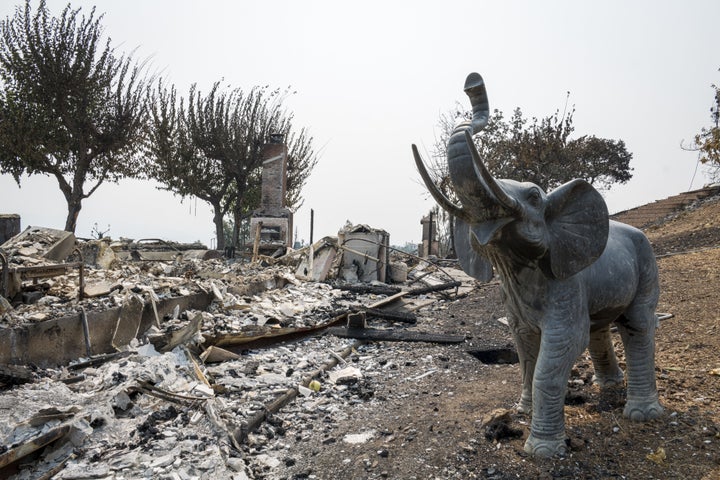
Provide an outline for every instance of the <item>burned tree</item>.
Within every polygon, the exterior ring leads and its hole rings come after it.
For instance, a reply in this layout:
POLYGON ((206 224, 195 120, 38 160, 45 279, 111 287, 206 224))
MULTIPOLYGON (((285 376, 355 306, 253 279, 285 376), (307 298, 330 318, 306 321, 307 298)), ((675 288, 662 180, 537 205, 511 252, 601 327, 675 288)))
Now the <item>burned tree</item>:
MULTIPOLYGON (((288 91, 270 90, 266 87, 255 87, 246 93, 242 89, 223 90, 219 82, 215 83, 208 94, 204 95, 193 85, 186 100, 178 97, 174 86, 168 89, 160 81, 150 96, 151 125, 148 152, 153 161, 149 169, 150 176, 158 180, 164 188, 182 196, 195 196, 210 203, 213 207, 218 249, 224 249, 223 219, 229 212, 233 213, 233 245, 239 245, 239 228, 242 219, 247 217, 259 203, 259 183, 262 159, 262 149, 270 133, 290 133, 292 117, 282 110, 282 101, 288 91)), ((303 129, 299 135, 291 135, 291 148, 294 156, 291 160, 294 202, 299 201, 299 192, 316 162, 311 145, 311 140, 303 129)))
MULTIPOLYGON (((606 190, 616 183, 625 183, 633 177, 630 162, 633 154, 628 152, 623 141, 587 136, 571 139, 570 135, 574 132, 573 119, 574 109, 562 113, 558 112, 543 118, 526 119, 518 107, 509 119, 505 118, 502 112, 496 109, 490 116, 483 138, 474 140, 476 146, 483 157, 488 159, 487 168, 497 178, 513 178, 534 183, 548 191, 576 178, 583 179, 600 190, 606 190)), ((441 115, 438 124, 441 133, 435 143, 430 164, 430 175, 440 191, 452 200, 456 200, 450 181, 448 167, 445 159, 447 154, 446 145, 457 122, 469 122, 473 113, 458 104, 454 110, 441 115)), ((440 236, 452 246, 453 219, 449 213, 441 210, 439 214, 440 236)))
MULTIPOLYGON (((222 160, 214 149, 208 146, 209 142, 198 137, 198 108, 203 112, 206 101, 196 93, 196 86, 191 87, 188 103, 178 97, 174 85, 167 89, 160 80, 157 87, 150 95, 150 118, 149 139, 147 153, 152 160, 148 167, 148 175, 162 184, 162 188, 184 197, 193 196, 205 201, 213 207, 218 249, 224 249, 223 219, 230 206, 226 200, 232 181, 225 170, 222 160)), ((211 99, 214 94, 216 88, 211 91, 211 99)))
MULTIPOLYGON (((495 110, 489 119, 484 138, 476 141, 476 146, 482 155, 489 159, 487 169, 499 178, 515 178, 535 183, 546 189, 552 189, 575 178, 584 179, 601 190, 608 189, 615 183, 625 183, 632 178, 630 163, 633 155, 628 152, 623 141, 599 138, 594 136, 584 136, 574 139, 569 138, 574 131, 573 120, 574 109, 562 113, 558 112, 543 118, 526 119, 518 107, 507 120, 501 111, 495 110)), ((442 165, 446 154, 445 145, 452 131, 452 126, 458 121, 469 121, 473 113, 458 107, 452 112, 441 115, 439 123, 441 134, 435 144, 433 169, 436 177, 445 179, 447 167, 442 165)))
POLYGON ((118 56, 110 44, 110 39, 103 40, 102 15, 96 17, 94 7, 87 17, 67 6, 58 18, 51 16, 43 0, 34 12, 28 0, 23 7, 17 7, 15 15, 0 22, 0 173, 11 174, 19 185, 22 175, 44 174, 55 177, 67 202, 68 213, 64 230, 74 232, 83 200, 92 195, 103 182, 137 175, 141 162, 137 155, 145 117, 143 68, 128 56, 118 56))

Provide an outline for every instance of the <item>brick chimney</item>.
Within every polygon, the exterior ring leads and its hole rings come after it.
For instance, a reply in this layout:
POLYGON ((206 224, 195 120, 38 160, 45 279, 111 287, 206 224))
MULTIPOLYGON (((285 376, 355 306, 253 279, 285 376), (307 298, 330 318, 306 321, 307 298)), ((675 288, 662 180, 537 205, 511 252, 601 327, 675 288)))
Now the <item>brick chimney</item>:
MULTIPOLYGON (((283 134, 270 134, 267 143, 263 146, 262 155, 261 200, 259 208, 253 212, 250 222, 251 232, 260 232, 258 249, 259 253, 270 255, 276 252, 280 247, 284 248, 292 246, 293 213, 287 208, 286 200, 287 178, 287 163, 288 151, 283 134)), ((252 243, 255 233, 252 233, 253 239, 248 240, 252 243)))
POLYGON ((262 181, 261 192, 261 205, 260 210, 267 214, 279 214, 286 205, 287 167, 287 158, 288 152, 282 134, 271 134, 268 142, 263 147, 262 181))

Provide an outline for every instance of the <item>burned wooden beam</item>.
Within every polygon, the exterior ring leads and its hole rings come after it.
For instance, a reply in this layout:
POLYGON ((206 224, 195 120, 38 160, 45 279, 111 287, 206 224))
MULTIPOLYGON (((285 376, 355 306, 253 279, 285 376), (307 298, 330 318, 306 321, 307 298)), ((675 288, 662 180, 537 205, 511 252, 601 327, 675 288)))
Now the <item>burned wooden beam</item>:
POLYGON ((365 294, 388 295, 393 295, 398 293, 402 290, 397 287, 384 286, 380 285, 375 285, 362 284, 358 285, 337 285, 333 288, 357 294, 365 294))
POLYGON ((352 313, 348 314, 347 319, 347 327, 352 329, 353 328, 366 328, 367 326, 366 319, 366 315, 364 311, 358 311, 360 312, 352 313))
POLYGON ((419 295, 429 293, 446 290, 453 288, 456 288, 462 285, 462 283, 458 281, 452 281, 437 285, 424 287, 420 287, 413 289, 409 290, 407 294, 409 296, 419 295))
POLYGON ((107 354, 96 355, 85 361, 72 364, 68 365, 67 368, 69 370, 80 370, 89 367, 94 367, 105 363, 113 360, 123 358, 137 353, 133 351, 121 351, 107 354))
POLYGON ((68 434, 72 427, 69 422, 60 425, 52 429, 41 435, 12 448, 0 454, 0 469, 1 469, 13 463, 55 441, 68 434))
MULTIPOLYGON (((369 308, 363 310, 367 316, 377 317, 386 320, 410 324, 415 324, 417 321, 417 317, 414 313, 408 312, 393 311, 369 308)), ((352 309, 359 311, 362 309, 352 309)))
POLYGON ((456 335, 438 334, 401 330, 387 330, 367 328, 355 328, 333 327, 328 329, 328 333, 344 338, 351 338, 368 341, 384 341, 425 342, 446 344, 461 343, 467 338, 463 335, 456 335))

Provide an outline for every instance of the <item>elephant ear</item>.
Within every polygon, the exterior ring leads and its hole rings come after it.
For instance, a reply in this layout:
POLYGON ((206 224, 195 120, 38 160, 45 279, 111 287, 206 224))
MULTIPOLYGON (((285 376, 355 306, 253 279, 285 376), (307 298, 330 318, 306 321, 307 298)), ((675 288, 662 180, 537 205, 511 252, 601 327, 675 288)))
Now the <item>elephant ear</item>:
POLYGON ((460 264, 464 272, 469 275, 482 282, 486 282, 492 279, 493 275, 493 269, 492 265, 489 261, 480 251, 472 237, 469 225, 456 217, 454 231, 454 248, 460 264))
POLYGON ((576 179, 565 184, 548 194, 545 214, 548 234, 549 269, 555 278, 564 279, 576 274, 596 261, 604 251, 609 233, 609 219, 607 206, 600 193, 584 180, 576 179))

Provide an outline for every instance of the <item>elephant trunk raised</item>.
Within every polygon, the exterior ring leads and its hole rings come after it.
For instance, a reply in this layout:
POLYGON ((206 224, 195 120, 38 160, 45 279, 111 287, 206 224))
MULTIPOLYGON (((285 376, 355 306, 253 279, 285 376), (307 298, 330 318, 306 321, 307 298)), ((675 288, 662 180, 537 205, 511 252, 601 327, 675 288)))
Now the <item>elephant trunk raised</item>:
POLYGON ((484 129, 489 120, 489 104, 484 82, 479 74, 475 73, 468 76, 464 89, 471 102, 473 114, 471 120, 463 122, 454 129, 449 139, 447 147, 447 158, 450 177, 463 208, 456 205, 447 198, 433 183, 415 146, 413 144, 413 153, 417 167, 428 189, 438 204, 455 217, 467 223, 487 220, 506 216, 517 208, 517 202, 508 196, 487 170, 476 151, 471 151, 467 139, 484 129))

